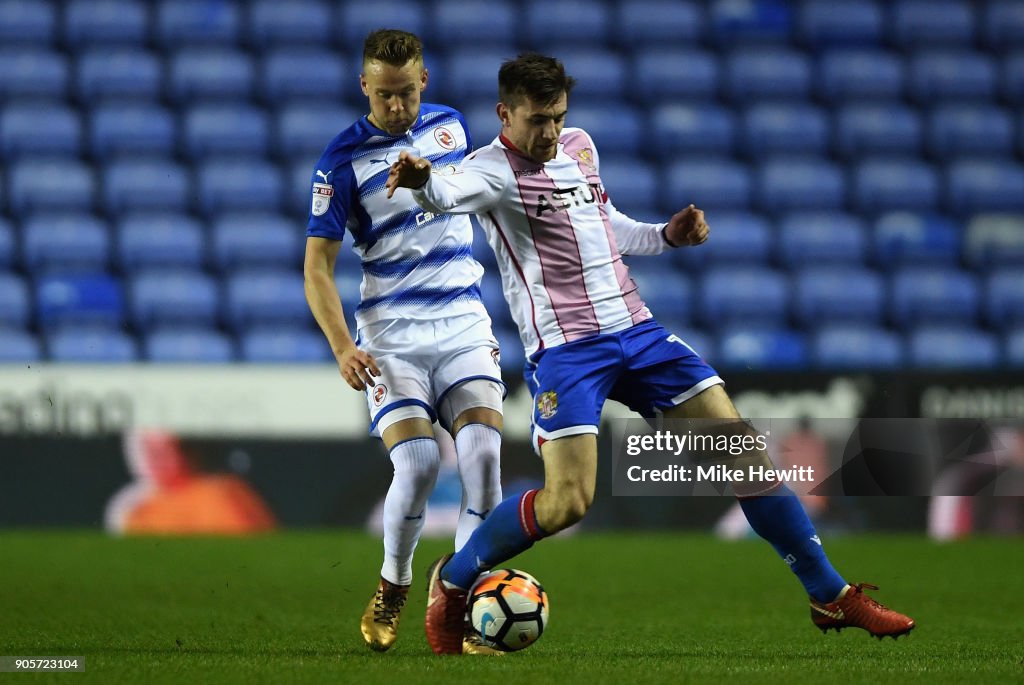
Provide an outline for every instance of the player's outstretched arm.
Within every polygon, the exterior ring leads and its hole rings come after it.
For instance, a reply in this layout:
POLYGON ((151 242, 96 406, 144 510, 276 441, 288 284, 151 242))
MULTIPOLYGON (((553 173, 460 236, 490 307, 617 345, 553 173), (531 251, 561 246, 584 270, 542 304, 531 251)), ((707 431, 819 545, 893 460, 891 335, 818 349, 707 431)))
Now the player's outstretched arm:
POLYGON ((703 211, 690 204, 689 206, 673 215, 667 224, 664 233, 666 241, 673 247, 690 246, 700 245, 708 239, 710 229, 705 220, 703 211))
POLYGON ((396 190, 401 187, 412 189, 419 188, 426 184, 430 177, 432 166, 429 160, 415 155, 404 149, 400 154, 398 159, 391 167, 386 181, 387 197, 391 198, 396 190))
POLYGON ((353 389, 361 391, 374 385, 373 376, 380 376, 380 371, 373 356, 357 347, 346 324, 343 309, 334 279, 335 264, 342 242, 318 237, 307 237, 304 263, 304 289, 307 302, 318 324, 328 340, 343 378, 353 389))

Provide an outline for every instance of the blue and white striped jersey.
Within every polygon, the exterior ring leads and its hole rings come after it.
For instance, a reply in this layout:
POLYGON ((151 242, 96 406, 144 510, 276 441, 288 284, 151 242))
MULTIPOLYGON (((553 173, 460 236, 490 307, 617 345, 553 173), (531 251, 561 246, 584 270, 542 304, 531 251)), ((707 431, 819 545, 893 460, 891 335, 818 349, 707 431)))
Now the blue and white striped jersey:
POLYGON ((362 260, 361 301, 355 313, 358 328, 388 320, 431 320, 473 312, 487 316, 480 298, 479 283, 484 269, 471 255, 472 227, 467 215, 436 214, 420 209, 408 189, 400 189, 388 200, 385 184, 390 167, 403 149, 432 160, 434 173, 456 173, 472 144, 462 113, 445 106, 422 103, 416 123, 402 136, 393 136, 373 126, 365 116, 334 138, 320 158, 312 179, 312 201, 306 235, 342 241, 346 228, 353 238, 353 248, 362 260))

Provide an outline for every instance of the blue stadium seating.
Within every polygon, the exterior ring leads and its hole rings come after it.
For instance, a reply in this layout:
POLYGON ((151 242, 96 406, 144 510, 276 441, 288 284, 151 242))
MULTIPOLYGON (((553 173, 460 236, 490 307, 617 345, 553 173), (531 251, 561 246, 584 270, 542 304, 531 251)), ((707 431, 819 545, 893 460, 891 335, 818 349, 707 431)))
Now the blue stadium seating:
POLYGON ((7 174, 9 207, 16 216, 37 209, 50 209, 56 206, 69 210, 88 210, 93 206, 96 187, 96 180, 90 166, 73 158, 34 158, 20 160, 11 165, 7 174))
POLYGON ((748 168, 741 163, 728 159, 707 157, 698 161, 680 161, 668 166, 667 181, 661 192, 662 210, 673 213, 692 203, 704 209, 745 209, 749 207, 753 191, 753 182, 748 168))
POLYGON ((493 332, 499 344, 500 356, 500 365, 503 376, 507 379, 522 379, 526 358, 525 351, 518 332, 514 328, 496 327, 493 332))
POLYGON ((819 59, 816 80, 816 91, 825 100, 834 103, 849 101, 862 102, 866 100, 885 99, 895 100, 901 97, 904 91, 906 77, 904 63, 899 55, 881 50, 840 48, 826 51, 819 59))
POLYGON ((653 166, 645 162, 639 161, 632 157, 612 156, 605 157, 602 152, 600 172, 601 179, 613 205, 620 211, 638 220, 657 222, 666 220, 657 209, 659 183, 653 166))
POLYGON ((309 325, 313 320, 305 299, 302 273, 297 271, 269 269, 265 270, 246 269, 232 273, 227 279, 226 292, 227 321, 237 330, 259 325, 285 323, 309 325))
POLYGON ((923 50, 910 59, 908 89, 911 97, 919 103, 924 104, 940 101, 986 100, 994 97, 997 87, 997 73, 993 59, 982 53, 965 50, 923 50))
POLYGON ((310 153, 294 161, 288 170, 288 186, 285 190, 284 202, 288 214, 296 218, 304 228, 306 222, 302 219, 308 219, 312 199, 311 192, 312 178, 314 174, 314 166, 320 153, 320 151, 310 153))
POLYGON ((627 258, 629 267, 629 275, 637 285, 640 296, 656 317, 665 317, 677 322, 688 321, 693 313, 693 287, 690 279, 680 270, 676 268, 669 262, 647 258, 627 258))
POLYGON ((22 326, 28 324, 31 318, 33 306, 29 294, 29 290, 24 278, 16 273, 5 271, 0 271, 0 323, 3 327, 22 326))
POLYGON ((975 329, 940 327, 923 327, 912 332, 909 337, 909 363, 914 367, 933 370, 966 369, 993 369, 1000 363, 999 344, 994 335, 975 329))
POLYGON ((308 191, 308 182, 313 174, 313 166, 332 139, 357 120, 363 113, 359 110, 343 105, 331 103, 292 103, 281 108, 276 115, 274 147, 279 154, 304 155, 303 164, 307 167, 304 175, 308 177, 303 184, 303 199, 308 191))
POLYGON ((156 38, 160 45, 167 49, 177 49, 180 45, 197 44, 208 44, 229 45, 238 41, 241 35, 242 25, 242 12, 238 4, 232 0, 160 0, 156 15, 156 38))
POLYGON ((794 20, 791 5, 783 0, 749 0, 742 2, 731 0, 714 0, 710 3, 709 16, 709 31, 712 41, 719 45, 727 47, 742 43, 761 42, 780 42, 792 37, 794 20))
POLYGON ((838 106, 835 120, 836 132, 836 150, 843 157, 849 159, 872 154, 918 154, 922 148, 923 128, 920 116, 917 111, 895 101, 879 101, 838 106))
POLYGON ((874 261, 884 267, 890 267, 917 264, 956 265, 961 253, 961 231, 950 219, 942 215, 907 212, 892 212, 880 216, 874 224, 874 261))
POLYGON ((37 45, 52 43, 56 37, 57 8, 54 4, 40 2, 36 0, 0 0, 0 44, 7 45, 14 43, 23 43, 37 45))
POLYGON ((830 126, 823 109, 802 103, 758 103, 746 110, 743 122, 745 152, 757 156, 785 153, 800 154, 826 154, 829 144, 830 126))
POLYGON ((732 110, 715 104, 687 105, 682 103, 657 106, 651 114, 651 137, 656 142, 651 152, 666 161, 675 161, 683 151, 688 154, 709 153, 720 155, 730 154, 736 146, 737 132, 736 117, 732 110))
POLYGON ((111 241, 108 226, 95 216, 51 209, 27 217, 22 225, 23 262, 29 271, 38 274, 45 271, 76 270, 95 272, 105 270, 111 259, 111 241))
POLYGON ((955 212, 963 214, 987 211, 1024 211, 1024 166, 1007 160, 988 159, 986 160, 974 160, 954 161, 947 168, 947 191, 946 196, 949 209, 955 212))
MULTIPOLYGON (((465 46, 476 45, 490 47, 503 46, 514 47, 517 38, 519 21, 518 9, 514 3, 503 0, 450 0, 434 4, 431 41, 443 46, 465 46)), ((490 75, 496 79, 496 71, 490 75)))
MULTIPOLYGON (((501 125, 496 113, 496 98, 495 101, 482 100, 475 104, 459 109, 463 114, 469 128, 474 148, 478 148, 488 144, 498 135, 501 125)), ((572 108, 567 115, 571 122, 572 108)))
POLYGON ((60 99, 66 96, 70 79, 70 70, 67 59, 60 54, 31 47, 13 48, 4 44, 0 49, 0 98, 34 97, 60 99))
POLYGON ((1010 48, 1018 48, 1024 46, 1024 6, 1017 0, 989 0, 983 10, 983 27, 984 41, 991 50, 998 50, 1010 48))
POLYGON ((177 138, 175 117, 170 110, 154 103, 120 103, 104 103, 92 108, 89 126, 89 149, 96 158, 103 159, 115 155, 156 155, 171 156, 176 152, 177 138))
POLYGON ((14 229, 8 221, 0 216, 0 270, 9 268, 13 266, 19 261, 17 257, 17 247, 14 229))
POLYGON ((757 181, 757 200, 760 210, 771 213, 807 209, 841 209, 845 201, 846 189, 842 170, 836 165, 823 159, 807 158, 784 159, 776 158, 759 165, 757 181))
POLYGON ((803 4, 799 11, 798 24, 798 33, 802 42, 813 48, 840 45, 859 45, 880 43, 883 36, 884 15, 881 8, 871 0, 812 0, 803 4))
POLYGON ((0 328, 0 363, 25 362, 35 362, 41 360, 43 356, 42 347, 36 336, 24 330, 0 328))
POLYGON ((265 153, 270 148, 270 126, 267 116, 262 109, 250 105, 220 103, 216 104, 201 104, 190 108, 185 112, 183 120, 183 139, 185 151, 194 159, 201 159, 210 155, 227 154, 240 154, 257 155, 265 153))
POLYGON ((266 53, 261 63, 258 86, 260 96, 270 105, 281 103, 291 105, 294 98, 305 98, 315 102, 324 101, 324 106, 337 106, 333 103, 359 92, 355 76, 358 70, 338 53, 326 49, 314 48, 280 48, 266 53))
POLYGON ((82 127, 77 112, 68 106, 52 103, 10 104, 0 112, 0 154, 9 161, 19 156, 36 155, 76 156, 82 148, 82 127))
POLYGON ((143 45, 151 34, 146 4, 137 0, 70 0, 66 6, 63 19, 63 40, 74 49, 78 50, 85 46, 99 44, 103 45, 124 44, 143 45))
POLYGON ((316 363, 333 360, 330 349, 324 337, 320 332, 302 328, 275 328, 247 331, 241 335, 241 361, 267 363, 316 363))
POLYGON ((341 4, 337 27, 341 45, 346 46, 354 53, 361 52, 361 47, 365 38, 371 31, 385 27, 406 30, 421 36, 426 36, 425 32, 429 24, 427 10, 422 3, 411 0, 382 0, 372 3, 350 2, 341 4), (381 21, 386 17, 387 21, 381 21))
MULTIPOLYGON (((274 45, 290 43, 307 45, 326 44, 331 40, 334 30, 331 4, 322 0, 255 0, 249 7, 246 35, 249 44, 261 49, 274 45)), ((315 65, 307 64, 307 69, 315 65)))
POLYGON ((168 77, 168 95, 180 105, 200 99, 239 99, 251 97, 255 88, 255 65, 245 52, 225 48, 211 47, 207 48, 188 48, 180 50, 170 58, 168 77))
POLYGON ((691 48, 666 48, 655 46, 649 49, 634 51, 630 80, 631 95, 641 104, 650 104, 670 99, 689 102, 714 99, 718 93, 721 80, 721 65, 717 55, 707 51, 691 48))
POLYGON ((144 336, 144 358, 150 362, 169 363, 216 364, 235 361, 236 355, 233 341, 225 334, 212 328, 190 327, 160 329, 144 336))
POLYGON ((977 321, 980 309, 980 290, 976 277, 971 273, 954 268, 948 269, 933 267, 912 267, 897 272, 892 276, 890 313, 894 323, 903 324, 956 322, 967 323, 977 321))
POLYGON ((815 366, 826 369, 839 370, 852 369, 899 370, 904 366, 906 359, 906 352, 904 343, 900 336, 888 330, 876 327, 866 327, 860 324, 852 325, 835 324, 819 329, 814 335, 811 345, 811 355, 815 366))
POLYGON ((106 211, 113 215, 134 209, 152 211, 166 210, 187 211, 192 199, 192 186, 190 176, 186 168, 170 159, 162 158, 141 158, 137 159, 119 159, 108 164, 103 171, 103 205, 106 211))
POLYGON ((970 45, 975 35, 974 13, 969 0, 897 0, 891 12, 891 37, 896 44, 905 48, 913 48, 923 45, 970 45))
POLYGON ((771 369, 792 370, 805 368, 810 361, 807 341, 802 333, 789 329, 748 327, 744 326, 728 330, 719 337, 716 361, 716 365, 726 369, 765 370, 771 369))
POLYGON ((725 63, 725 78, 727 94, 737 103, 746 103, 751 100, 762 99, 804 98, 810 94, 812 79, 811 61, 804 53, 790 49, 773 47, 769 48, 741 48, 729 55, 725 63))
POLYGON ((243 265, 276 265, 288 268, 302 264, 303 244, 303 224, 291 216, 272 215, 264 213, 239 212, 223 214, 212 223, 212 253, 214 262, 221 270, 227 270, 243 265))
POLYGON ((1010 332, 1006 336, 1005 344, 1006 348, 1005 352, 1007 365, 1017 368, 1024 368, 1024 327, 1010 332))
POLYGON ((91 325, 120 326, 124 319, 124 299, 122 285, 119 279, 104 273, 84 274, 44 275, 37 279, 35 285, 36 312, 38 323, 44 328, 76 324, 91 325))
POLYGON ((963 256, 967 263, 976 269, 985 270, 995 266, 1017 266, 1024 265, 1024 217, 1018 215, 990 214, 982 214, 972 218, 968 224, 964 238, 963 256))
POLYGON ((147 211, 138 211, 124 216, 117 226, 118 241, 117 250, 119 263, 123 271, 130 272, 153 267, 171 267, 200 268, 206 260, 206 247, 202 226, 194 218, 182 214, 147 211))
POLYGON ((936 208, 940 198, 940 177, 931 165, 916 158, 872 158, 861 161, 855 168, 854 177, 853 200, 857 211, 870 215, 875 213, 896 210, 930 211, 936 208))
POLYGON ((995 328, 1007 329, 1024 325, 1024 267, 1019 267, 1014 269, 1008 268, 1001 269, 988 275, 986 286, 986 313, 989 324, 995 328))
POLYGON ((197 178, 200 209, 208 215, 227 210, 247 209, 270 211, 280 211, 283 199, 283 181, 278 166, 255 158, 214 159, 201 163, 198 167, 197 178))
POLYGON ((573 103, 577 104, 588 100, 602 104, 611 99, 624 99, 630 92, 630 74, 628 61, 618 53, 611 50, 581 47, 573 49, 567 48, 560 50, 559 57, 564 63, 566 71, 578 80, 572 92, 573 103))
POLYGON ((1024 51, 1017 51, 1006 56, 1003 62, 1001 74, 1001 95, 1018 107, 1024 102, 1024 51))
POLYGON ((57 362, 95 363, 123 363, 136 361, 138 357, 138 346, 135 338, 123 331, 115 328, 88 326, 66 326, 46 334, 46 344, 50 360, 57 362))
POLYGON ((986 104, 950 104, 937 107, 929 115, 928 150, 934 158, 943 159, 968 156, 1005 155, 1012 150, 1014 142, 1014 126, 1009 112, 1005 109, 986 104))
MULTIPOLYGON (((616 6, 613 34, 621 46, 627 49, 633 49, 639 46, 651 46, 701 41, 705 37, 706 17, 702 3, 689 0, 621 0, 616 6)), ((689 77, 692 73, 685 67, 680 71, 689 77)))
POLYGON ((719 266, 706 270, 697 291, 698 311, 703 322, 712 327, 741 323, 746 324, 783 325, 788 317, 792 291, 786 275, 782 272, 767 268, 719 266))
POLYGON ((567 125, 582 128, 590 135, 596 146, 599 154, 602 168, 607 157, 618 154, 636 157, 642 156, 642 142, 646 137, 646 123, 636 109, 620 102, 609 102, 603 105, 593 104, 573 105, 567 115, 567 125))
POLYGON ((131 318, 137 329, 144 331, 168 324, 216 325, 220 301, 218 285, 214 279, 198 270, 180 269, 175 270, 163 269, 138 272, 128 281, 129 307, 131 318))
POLYGON ((524 42, 529 45, 566 45, 575 44, 600 45, 609 43, 613 33, 613 17, 609 5, 602 3, 595 3, 584 0, 530 0, 524 7, 523 14, 525 33, 524 42))
POLYGON ((779 220, 778 253, 780 262, 788 267, 808 266, 817 264, 858 265, 864 262, 868 252, 867 236, 863 222, 858 216, 836 211, 799 211, 782 215, 779 220))
POLYGON ((774 230, 769 222, 761 215, 755 213, 722 210, 713 212, 706 218, 711 228, 711 238, 696 249, 683 248, 671 252, 672 258, 687 269, 697 269, 713 265, 748 264, 766 266, 770 261, 777 242, 774 230))
POLYGON ((492 48, 488 47, 463 47, 449 52, 445 65, 446 84, 433 83, 431 89, 441 87, 453 105, 458 109, 477 101, 487 102, 493 107, 498 99, 497 73, 502 63, 516 54, 503 47, 492 48))
POLYGON ((104 98, 156 100, 163 93, 163 61, 155 54, 140 48, 127 47, 111 48, 98 47, 80 54, 77 63, 75 91, 79 99, 90 103, 104 98))
POLYGON ((794 312, 797 319, 804 327, 813 328, 823 323, 848 322, 879 324, 883 318, 886 299, 886 288, 881 276, 872 270, 851 266, 825 266, 809 266, 796 272, 794 279, 795 298, 794 312))
MULTIPOLYGON (((481 299, 492 320, 494 328, 503 327, 514 331, 516 326, 511 316, 508 304, 504 296, 500 277, 495 269, 485 273, 480 283, 481 299)), ((354 276, 361 267, 354 265, 348 271, 350 275, 350 280, 355 280, 354 276)))

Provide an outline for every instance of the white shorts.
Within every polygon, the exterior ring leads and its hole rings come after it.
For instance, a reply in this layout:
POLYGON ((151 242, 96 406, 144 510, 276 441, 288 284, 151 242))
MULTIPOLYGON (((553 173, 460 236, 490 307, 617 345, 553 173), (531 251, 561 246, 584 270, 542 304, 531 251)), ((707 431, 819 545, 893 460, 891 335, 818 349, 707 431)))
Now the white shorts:
POLYGON ((360 348, 373 355, 381 372, 375 385, 366 392, 371 423, 370 434, 377 436, 389 426, 405 418, 422 417, 438 422, 446 429, 457 414, 472 407, 486 407, 500 411, 506 388, 501 379, 498 344, 491 331, 489 319, 474 313, 433 321, 393 321, 361 328, 358 336, 360 348), (453 407, 446 400, 453 389, 469 380, 489 381, 471 394, 460 394, 460 407, 453 407))

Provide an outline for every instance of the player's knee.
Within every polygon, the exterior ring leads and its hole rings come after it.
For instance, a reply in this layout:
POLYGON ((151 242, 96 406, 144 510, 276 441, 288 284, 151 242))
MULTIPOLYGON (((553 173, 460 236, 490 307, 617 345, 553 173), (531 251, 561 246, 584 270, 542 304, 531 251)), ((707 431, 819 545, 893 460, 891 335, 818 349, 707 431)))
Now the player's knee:
POLYGON ((551 506, 547 508, 547 515, 542 519, 538 513, 538 520, 542 527, 549 533, 555 533, 571 526, 582 520, 592 504, 594 495, 592 491, 578 484, 568 484, 553 489, 545 488, 550 494, 551 506))

